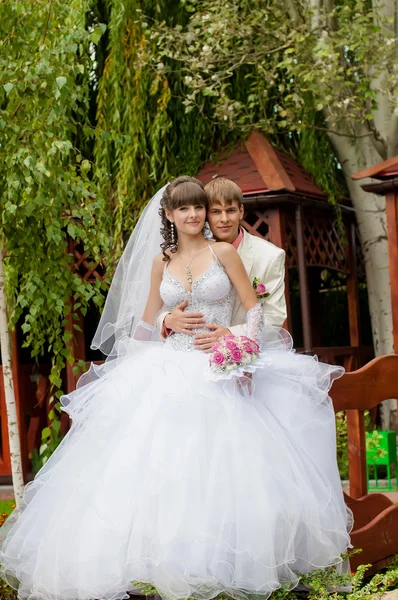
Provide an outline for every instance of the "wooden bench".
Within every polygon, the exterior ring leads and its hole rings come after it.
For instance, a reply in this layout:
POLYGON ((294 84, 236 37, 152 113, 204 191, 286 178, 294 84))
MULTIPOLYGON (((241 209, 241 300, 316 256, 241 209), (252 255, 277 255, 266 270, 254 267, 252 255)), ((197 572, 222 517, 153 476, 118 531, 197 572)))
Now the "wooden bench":
POLYGON ((351 538, 354 548, 359 548, 363 551, 351 558, 351 567, 354 571, 360 564, 372 564, 373 572, 391 563, 394 555, 398 553, 398 506, 381 493, 367 494, 365 425, 364 418, 364 410, 370 410, 386 399, 398 398, 398 355, 387 355, 376 358, 360 369, 347 373, 333 384, 330 394, 333 401, 335 412, 346 410, 347 423, 350 495, 345 494, 347 504, 354 513, 354 526, 351 538))

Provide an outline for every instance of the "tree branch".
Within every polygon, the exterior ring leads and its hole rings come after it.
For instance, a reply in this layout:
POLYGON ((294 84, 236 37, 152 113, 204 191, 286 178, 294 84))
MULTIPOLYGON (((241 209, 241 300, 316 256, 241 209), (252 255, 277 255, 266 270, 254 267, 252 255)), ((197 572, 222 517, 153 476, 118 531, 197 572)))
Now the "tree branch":
POLYGON ((44 32, 42 40, 42 43, 44 43, 47 33, 48 30, 51 13, 54 2, 54 0, 51 0, 50 5, 48 11, 46 23, 44 32))
POLYGON ((375 149, 385 161, 388 157, 388 146, 387 141, 377 128, 375 124, 373 117, 371 120, 366 120, 366 126, 371 133, 370 139, 375 149))
POLYGON ((347 133, 340 132, 336 130, 325 127, 322 127, 313 125, 309 125, 304 128, 307 129, 312 129, 325 132, 326 133, 334 135, 341 137, 350 138, 355 140, 374 136, 374 133, 372 132, 367 133, 363 134, 347 133))
POLYGON ((18 111, 21 107, 22 106, 22 102, 20 102, 16 107, 13 112, 10 116, 9 119, 9 121, 12 121, 14 117, 18 111))

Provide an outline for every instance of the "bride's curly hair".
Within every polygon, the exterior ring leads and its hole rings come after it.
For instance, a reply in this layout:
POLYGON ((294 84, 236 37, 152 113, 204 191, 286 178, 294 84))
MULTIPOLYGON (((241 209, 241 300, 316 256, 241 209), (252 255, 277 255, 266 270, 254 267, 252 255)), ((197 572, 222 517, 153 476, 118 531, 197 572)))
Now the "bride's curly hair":
POLYGON ((178 233, 175 227, 175 239, 173 244, 171 233, 171 224, 166 216, 165 209, 172 211, 182 206, 203 204, 207 210, 208 204, 208 200, 203 185, 198 179, 188 176, 180 176, 170 182, 163 193, 160 205, 159 215, 161 216, 161 231, 164 241, 161 246, 164 257, 163 261, 167 262, 170 258, 170 253, 176 253, 178 246, 178 233))

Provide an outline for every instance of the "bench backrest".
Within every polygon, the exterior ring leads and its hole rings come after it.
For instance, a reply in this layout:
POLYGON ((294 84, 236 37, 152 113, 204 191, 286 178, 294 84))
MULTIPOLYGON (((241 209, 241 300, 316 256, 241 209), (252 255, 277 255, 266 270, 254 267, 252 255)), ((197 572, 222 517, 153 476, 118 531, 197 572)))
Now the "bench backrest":
POLYGON ((330 394, 332 398, 335 412, 345 410, 347 419, 348 455, 349 464, 350 496, 356 499, 367 494, 366 465, 366 449, 364 412, 373 408, 384 400, 398 398, 398 355, 393 354, 377 357, 356 371, 346 373, 339 379, 334 382, 330 394))

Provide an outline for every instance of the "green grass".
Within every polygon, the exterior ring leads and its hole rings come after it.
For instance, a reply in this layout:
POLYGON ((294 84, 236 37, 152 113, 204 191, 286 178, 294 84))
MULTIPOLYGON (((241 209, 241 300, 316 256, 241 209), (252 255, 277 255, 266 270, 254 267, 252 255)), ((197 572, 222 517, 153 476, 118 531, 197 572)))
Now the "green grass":
POLYGON ((0 500, 0 515, 3 513, 7 513, 7 515, 10 515, 11 514, 13 510, 12 505, 14 505, 14 500, 0 500))

